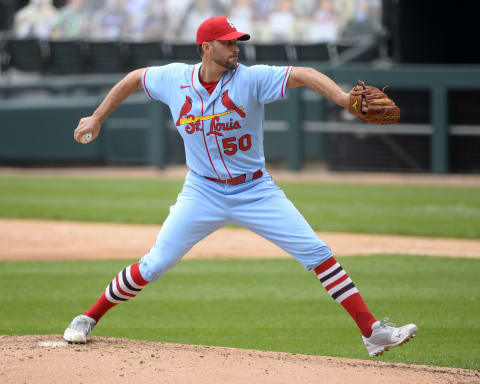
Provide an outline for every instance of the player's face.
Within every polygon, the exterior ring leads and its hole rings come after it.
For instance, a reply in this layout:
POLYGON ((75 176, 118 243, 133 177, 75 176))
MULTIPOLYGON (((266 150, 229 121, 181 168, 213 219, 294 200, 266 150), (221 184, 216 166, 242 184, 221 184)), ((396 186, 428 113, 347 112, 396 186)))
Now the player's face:
POLYGON ((238 58, 239 48, 236 40, 222 41, 214 40, 212 43, 212 58, 215 63, 227 69, 233 69, 237 66, 237 62, 238 58))

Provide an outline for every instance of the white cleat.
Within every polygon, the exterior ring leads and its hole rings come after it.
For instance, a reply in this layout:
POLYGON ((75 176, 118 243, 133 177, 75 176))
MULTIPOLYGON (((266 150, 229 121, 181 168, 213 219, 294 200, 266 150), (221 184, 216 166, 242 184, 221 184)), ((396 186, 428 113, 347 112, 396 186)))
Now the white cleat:
POLYGON ((66 329, 64 333, 64 339, 70 343, 87 343, 87 336, 95 326, 96 321, 88 316, 84 315, 78 315, 73 319, 71 323, 66 329))
POLYGON ((388 319, 384 319, 381 321, 376 321, 372 326, 372 335, 368 338, 362 336, 365 345, 370 356, 378 356, 389 350, 389 348, 402 345, 410 339, 415 337, 418 330, 418 327, 414 324, 409 324, 398 328, 394 327, 394 324, 387 323, 388 319))

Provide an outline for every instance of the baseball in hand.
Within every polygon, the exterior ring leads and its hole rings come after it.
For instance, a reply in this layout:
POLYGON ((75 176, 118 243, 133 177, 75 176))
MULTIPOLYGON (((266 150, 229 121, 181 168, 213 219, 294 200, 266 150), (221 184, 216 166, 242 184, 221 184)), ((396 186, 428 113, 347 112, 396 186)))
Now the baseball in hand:
POLYGON ((88 134, 85 134, 80 137, 80 141, 82 144, 86 144, 90 142, 92 138, 92 134, 90 133, 86 133, 88 134))

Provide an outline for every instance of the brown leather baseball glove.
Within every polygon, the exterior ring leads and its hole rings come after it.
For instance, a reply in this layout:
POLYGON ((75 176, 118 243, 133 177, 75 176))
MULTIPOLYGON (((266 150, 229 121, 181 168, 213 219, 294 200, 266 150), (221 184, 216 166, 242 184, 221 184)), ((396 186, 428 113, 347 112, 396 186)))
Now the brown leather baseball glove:
POLYGON ((374 124, 392 124, 397 123, 400 117, 400 108, 395 105, 394 101, 389 98, 384 91, 372 86, 365 86, 364 82, 360 81, 360 85, 355 86, 350 92, 350 98, 349 111, 352 115, 356 116, 369 123, 374 124), (362 109, 363 103, 364 99, 369 111, 362 109))

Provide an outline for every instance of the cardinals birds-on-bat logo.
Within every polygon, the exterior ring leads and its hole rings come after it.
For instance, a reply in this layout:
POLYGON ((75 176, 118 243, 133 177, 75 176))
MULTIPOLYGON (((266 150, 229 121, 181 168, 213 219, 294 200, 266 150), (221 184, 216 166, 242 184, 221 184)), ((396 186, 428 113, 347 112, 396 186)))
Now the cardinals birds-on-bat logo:
POLYGON ((240 117, 244 118, 246 115, 242 107, 238 108, 230 98, 228 94, 228 90, 225 90, 221 95, 221 101, 224 107, 226 107, 227 111, 210 115, 194 116, 188 114, 192 109, 193 101, 191 97, 187 96, 185 101, 182 107, 177 121, 176 122, 176 126, 179 126, 183 124, 194 124, 193 131, 198 131, 198 127, 199 121, 204 121, 209 120, 218 121, 221 116, 229 114, 235 111, 240 117))
POLYGON ((226 90, 222 93, 221 97, 221 101, 222 103, 227 109, 234 110, 243 118, 246 116, 245 112, 238 108, 230 98, 228 94, 228 90, 226 90))
POLYGON ((180 119, 184 116, 188 114, 192 108, 193 101, 192 100, 189 96, 186 96, 186 99, 181 109, 179 117, 176 123, 176 127, 180 125, 180 119))

